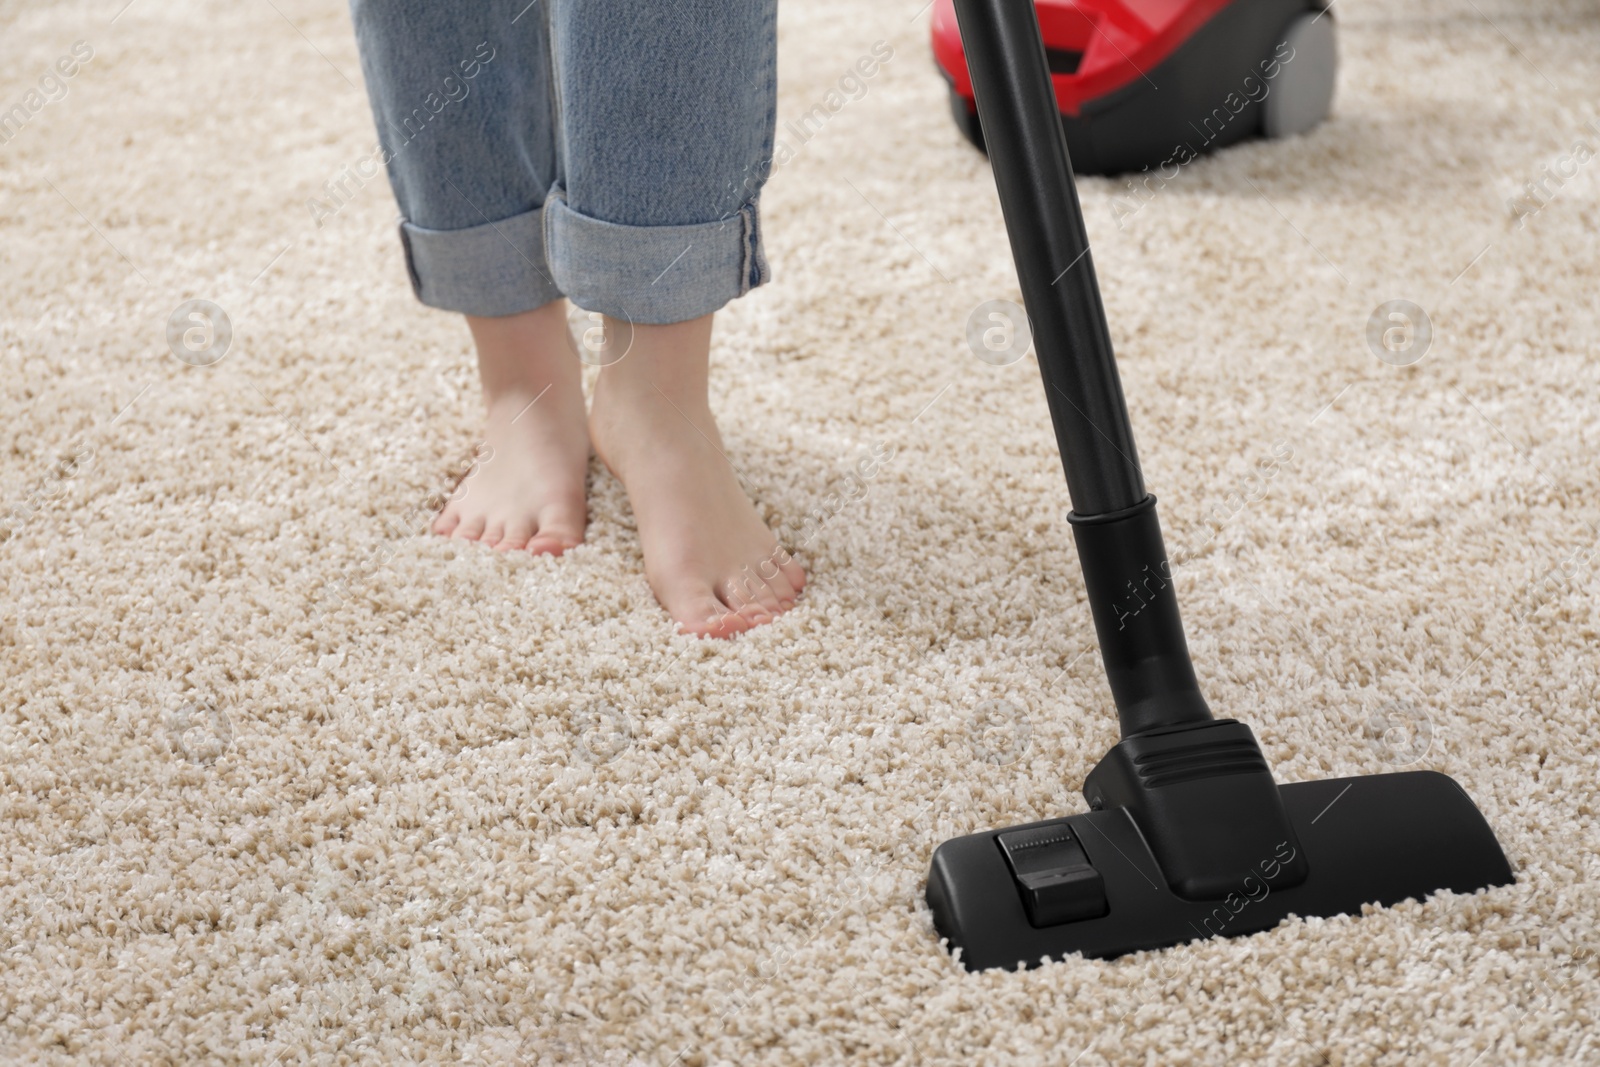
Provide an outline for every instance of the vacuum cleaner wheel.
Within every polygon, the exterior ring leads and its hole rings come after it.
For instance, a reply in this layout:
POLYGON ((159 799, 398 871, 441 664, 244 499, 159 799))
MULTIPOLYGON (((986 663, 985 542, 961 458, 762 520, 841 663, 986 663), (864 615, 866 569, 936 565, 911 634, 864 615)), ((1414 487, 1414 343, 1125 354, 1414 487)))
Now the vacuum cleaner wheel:
POLYGON ((948 91, 950 109, 958 130, 964 135, 969 142, 981 151, 986 151, 984 138, 980 122, 975 107, 953 88, 948 91))
POLYGON ((1287 137, 1306 132, 1321 122, 1329 114, 1336 80, 1337 54, 1332 19, 1320 13, 1301 16, 1291 23, 1284 39, 1293 50, 1293 59, 1284 65, 1263 105, 1262 132, 1268 138, 1287 137))

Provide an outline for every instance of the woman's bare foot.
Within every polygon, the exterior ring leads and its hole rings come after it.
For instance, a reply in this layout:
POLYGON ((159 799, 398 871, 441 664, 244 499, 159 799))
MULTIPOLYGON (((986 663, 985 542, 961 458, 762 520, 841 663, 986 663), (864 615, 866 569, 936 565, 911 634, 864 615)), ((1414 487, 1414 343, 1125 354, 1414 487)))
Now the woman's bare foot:
MULTIPOLYGON (((603 368, 596 386, 589 426, 597 452, 625 486, 634 509, 651 589, 682 631, 707 636, 730 636, 768 621, 792 605, 805 582, 804 570, 780 547, 746 495, 728 458, 708 403, 707 384, 712 315, 666 326, 634 325, 626 357, 603 368)), ((629 330, 607 321, 606 337, 615 338, 629 330)))
POLYGON ((558 300, 530 312, 495 318, 466 317, 476 344, 487 415, 484 449, 433 524, 435 534, 476 541, 500 550, 525 549, 535 554, 559 555, 583 540, 587 517, 585 490, 589 448, 580 364, 567 342, 565 302, 558 300))

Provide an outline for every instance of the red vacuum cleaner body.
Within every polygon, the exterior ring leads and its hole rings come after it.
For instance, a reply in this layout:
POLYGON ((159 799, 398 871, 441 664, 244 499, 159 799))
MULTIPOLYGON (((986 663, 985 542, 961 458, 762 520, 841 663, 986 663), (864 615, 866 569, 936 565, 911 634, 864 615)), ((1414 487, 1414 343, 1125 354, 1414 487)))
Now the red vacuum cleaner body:
MULTIPOLYGON (((1075 172, 1109 174, 1152 168, 1179 167, 1208 151, 1254 136, 1281 137, 1305 132, 1324 120, 1331 107, 1337 64, 1333 17, 1319 0, 1036 0, 1035 8, 1043 36, 1050 76, 1075 172)), ((984 143, 952 0, 936 0, 932 23, 933 54, 949 85, 951 111, 962 132, 981 149, 984 143)))

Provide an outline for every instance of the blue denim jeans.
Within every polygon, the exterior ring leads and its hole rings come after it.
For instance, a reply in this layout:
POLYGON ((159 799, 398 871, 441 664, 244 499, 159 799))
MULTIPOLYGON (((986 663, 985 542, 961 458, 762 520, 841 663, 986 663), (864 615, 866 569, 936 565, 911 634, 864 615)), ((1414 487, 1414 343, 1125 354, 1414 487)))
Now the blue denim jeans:
POLYGON ((423 304, 482 317, 530 311, 564 294, 580 307, 639 323, 674 323, 707 314, 769 279, 758 220, 758 196, 771 162, 776 106, 776 0, 350 0, 353 20, 384 162, 402 214, 401 237, 414 290, 423 304))

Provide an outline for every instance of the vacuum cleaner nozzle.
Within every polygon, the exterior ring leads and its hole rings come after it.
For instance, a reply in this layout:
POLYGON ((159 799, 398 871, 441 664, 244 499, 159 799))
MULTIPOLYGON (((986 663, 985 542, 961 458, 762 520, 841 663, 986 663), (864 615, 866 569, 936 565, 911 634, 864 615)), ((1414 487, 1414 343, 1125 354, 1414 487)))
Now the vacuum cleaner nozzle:
MULTIPOLYGON (((1180 789, 1147 806, 1115 804, 1083 814, 951 839, 935 850, 927 891, 936 927, 969 970, 1020 969, 1075 953, 1102 958, 1220 936, 1231 937, 1269 929, 1285 918, 1358 914, 1365 904, 1384 906, 1446 890, 1464 893, 1512 882, 1512 872, 1490 828, 1465 792, 1448 775, 1422 770, 1274 786, 1262 767, 1163 785, 1160 772, 1145 776, 1144 795, 1180 789), (1258 790, 1263 775, 1272 796, 1258 790), (1265 815, 1249 805, 1265 801, 1265 815)), ((1108 757, 1087 778, 1086 793, 1105 796, 1107 767, 1141 766, 1123 756, 1108 757)), ((1216 725, 1249 730, 1224 720, 1216 725)))

